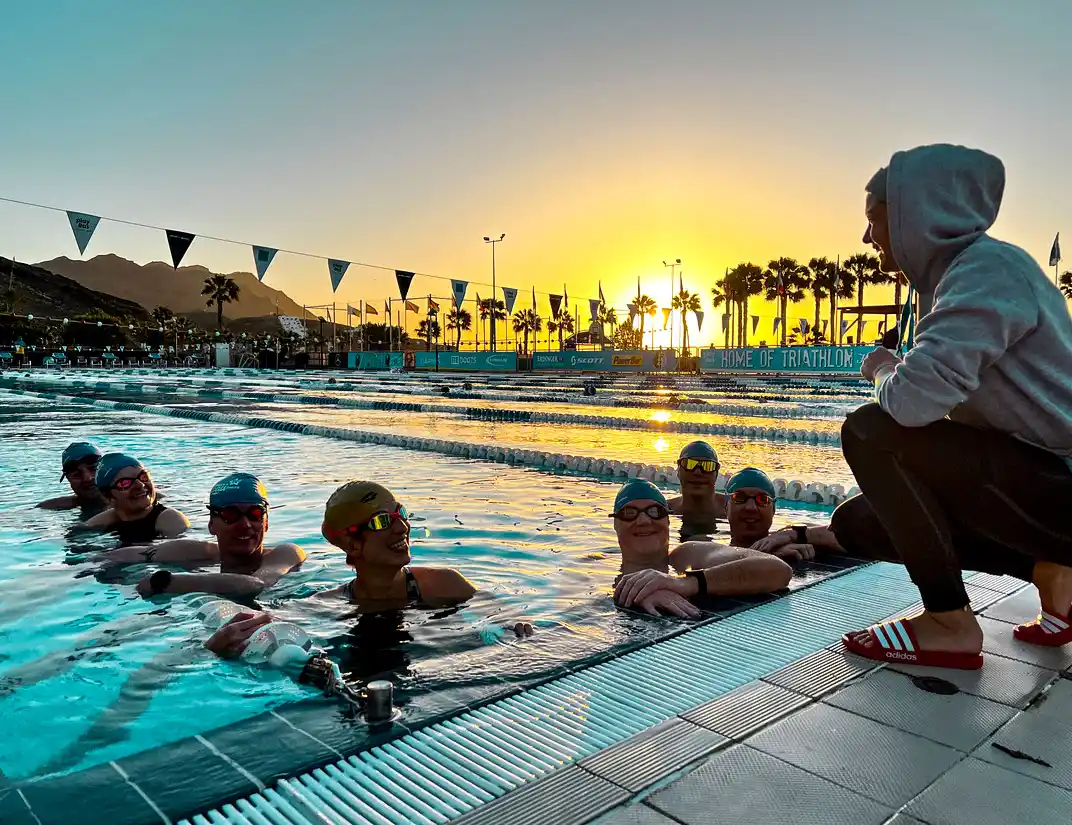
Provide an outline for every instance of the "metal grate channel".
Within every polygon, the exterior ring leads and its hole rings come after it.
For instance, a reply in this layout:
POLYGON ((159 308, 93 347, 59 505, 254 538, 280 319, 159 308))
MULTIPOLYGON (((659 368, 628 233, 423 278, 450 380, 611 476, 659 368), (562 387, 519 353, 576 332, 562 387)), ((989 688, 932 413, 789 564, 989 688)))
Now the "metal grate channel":
POLYGON ((510 794, 644 730, 781 668, 836 641, 846 629, 864 627, 911 603, 919 595, 913 586, 871 566, 835 577, 783 598, 769 602, 460 715, 294 779, 280 781, 276 787, 185 821, 179 825, 320 825, 324 823, 368 823, 372 825, 406 825, 485 817, 470 812, 497 811, 511 798, 531 807, 530 795, 510 794))

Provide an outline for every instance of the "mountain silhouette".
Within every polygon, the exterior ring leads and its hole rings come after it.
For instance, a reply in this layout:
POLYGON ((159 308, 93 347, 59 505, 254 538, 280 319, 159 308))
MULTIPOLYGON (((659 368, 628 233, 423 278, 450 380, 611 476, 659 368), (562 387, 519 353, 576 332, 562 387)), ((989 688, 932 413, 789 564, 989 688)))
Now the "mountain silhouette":
POLYGON ((148 314, 142 306, 134 302, 92 289, 43 267, 14 262, 0 256, 0 291, 11 294, 14 302, 13 312, 21 315, 32 314, 42 317, 61 318, 68 317, 73 318, 97 310, 120 320, 143 324, 148 318, 148 314))
MULTIPOLYGON (((35 265, 68 278, 87 288, 134 302, 149 310, 162 305, 179 315, 206 310, 206 298, 200 295, 205 278, 215 274, 201 265, 185 266, 175 269, 169 264, 157 261, 142 265, 112 254, 105 254, 86 260, 72 260, 64 256, 35 265)), ((240 287, 239 301, 224 305, 224 318, 236 318, 277 314, 301 316, 301 307, 284 293, 267 286, 249 272, 227 273, 240 287)))

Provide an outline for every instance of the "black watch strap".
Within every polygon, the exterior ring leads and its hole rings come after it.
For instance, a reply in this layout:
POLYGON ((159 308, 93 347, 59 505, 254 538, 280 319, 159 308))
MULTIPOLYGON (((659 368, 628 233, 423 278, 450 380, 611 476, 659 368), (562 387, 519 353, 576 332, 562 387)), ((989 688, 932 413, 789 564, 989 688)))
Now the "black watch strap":
POLYGON ((698 597, 708 595, 708 590, 705 570, 700 569, 685 570, 685 575, 696 579, 698 583, 698 591, 696 595, 698 597))
POLYGON ((167 588, 170 584, 172 579, 172 575, 171 571, 165 570, 158 570, 151 575, 149 580, 153 595, 157 595, 165 592, 167 588))
POLYGON ((796 543, 801 544, 808 544, 807 529, 806 525, 794 525, 793 528, 795 531, 796 539, 796 543))

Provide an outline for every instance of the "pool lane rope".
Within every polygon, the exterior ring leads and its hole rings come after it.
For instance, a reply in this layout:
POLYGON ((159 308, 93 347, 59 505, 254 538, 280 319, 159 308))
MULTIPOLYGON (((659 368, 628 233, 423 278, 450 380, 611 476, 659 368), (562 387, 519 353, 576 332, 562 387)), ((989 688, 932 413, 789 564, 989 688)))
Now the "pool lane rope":
POLYGON ((671 421, 524 410, 499 409, 459 405, 376 400, 362 398, 231 390, 219 388, 197 388, 168 384, 102 382, 37 378, 11 378, 15 383, 107 392, 152 393, 273 403, 296 403, 314 406, 329 406, 369 410, 453 414, 476 420, 568 424, 618 429, 644 430, 665 433, 689 433, 827 446, 840 446, 840 433, 809 430, 699 422, 671 421))
MULTIPOLYGON (((17 395, 117 410, 138 412, 215 423, 236 425, 416 450, 503 464, 528 466, 536 469, 581 476, 593 476, 623 480, 639 478, 673 487, 679 486, 673 465, 662 466, 589 457, 413 436, 407 436, 348 428, 304 424, 276 419, 121 401, 48 392, 31 391, 14 386, 10 378, 0 378, 0 388, 17 395)), ((843 485, 777 478, 773 480, 778 499, 830 507, 837 505, 858 491, 855 486, 846 492, 843 485)), ((723 472, 716 483, 723 490, 729 476, 723 472)))

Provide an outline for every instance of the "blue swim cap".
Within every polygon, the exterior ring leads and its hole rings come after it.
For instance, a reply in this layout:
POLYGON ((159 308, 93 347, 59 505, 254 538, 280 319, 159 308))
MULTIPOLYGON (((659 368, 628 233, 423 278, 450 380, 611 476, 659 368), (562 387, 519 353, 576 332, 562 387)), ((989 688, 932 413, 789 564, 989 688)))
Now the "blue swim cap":
POLYGON ((268 506, 267 491, 265 485, 254 475, 242 472, 235 472, 217 482, 210 491, 209 502, 209 508, 221 508, 237 504, 254 504, 259 503, 266 507, 268 506))
POLYGON ((119 472, 124 469, 130 467, 144 468, 142 463, 137 459, 129 455, 120 453, 110 453, 105 455, 98 461, 95 477, 95 484, 97 488, 103 491, 111 488, 119 472))
POLYGON ((87 442, 76 442, 71 444, 63 451, 61 459, 61 465, 65 466, 70 463, 80 461, 91 456, 102 457, 102 452, 94 445, 87 442))
POLYGON ((726 487, 726 493, 732 493, 737 490, 746 488, 759 489, 769 494, 772 498, 776 496, 774 485, 765 472, 753 467, 749 467, 736 472, 729 480, 726 487))
POLYGON ((682 449, 678 461, 688 458, 712 460, 717 462, 718 458, 717 454, 713 447, 706 442, 702 441, 695 441, 688 444, 682 449))
POLYGON ((619 512, 622 507, 634 501, 645 499, 649 499, 666 506, 666 499, 662 492, 651 482, 643 479, 634 479, 627 482, 619 491, 614 502, 614 513, 619 512))

